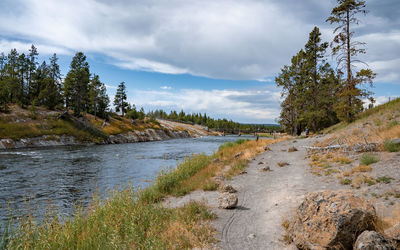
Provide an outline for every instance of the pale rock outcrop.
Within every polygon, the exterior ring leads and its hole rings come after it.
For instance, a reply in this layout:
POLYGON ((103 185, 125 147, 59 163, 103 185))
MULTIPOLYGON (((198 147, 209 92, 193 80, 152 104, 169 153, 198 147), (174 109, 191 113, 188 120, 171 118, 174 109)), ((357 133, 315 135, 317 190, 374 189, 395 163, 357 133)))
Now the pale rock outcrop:
POLYGON ((294 220, 290 225, 288 231, 293 241, 299 249, 351 249, 359 234, 366 230, 374 230, 374 226, 376 219, 376 212, 374 207, 366 200, 356 196, 350 191, 320 191, 309 194, 297 209, 294 220))
POLYGON ((387 239, 377 232, 373 231, 365 231, 359 235, 357 239, 353 249, 356 250, 396 250, 396 248, 392 242, 387 239))

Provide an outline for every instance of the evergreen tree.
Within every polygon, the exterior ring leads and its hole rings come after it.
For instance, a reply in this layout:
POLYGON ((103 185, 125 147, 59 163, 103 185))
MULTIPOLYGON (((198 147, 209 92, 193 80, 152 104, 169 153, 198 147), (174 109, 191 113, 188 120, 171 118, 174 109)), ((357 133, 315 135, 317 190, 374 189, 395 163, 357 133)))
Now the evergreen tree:
POLYGON ((67 108, 72 108, 75 116, 80 116, 81 112, 86 110, 88 105, 88 101, 89 83, 90 77, 89 66, 86 60, 86 56, 81 52, 77 52, 73 58, 70 66, 70 70, 67 74, 64 85, 64 94, 67 108))
POLYGON ((107 110, 109 103, 109 99, 106 93, 106 88, 104 84, 99 80, 99 76, 98 75, 94 75, 94 76, 90 82, 89 89, 89 113, 93 114, 95 117, 98 116, 104 118, 105 118, 107 110))
POLYGON ((125 82, 121 82, 118 87, 117 90, 114 100, 114 105, 116 109, 116 112, 120 112, 121 111, 123 117, 126 113, 128 105, 128 104, 126 101, 127 99, 125 82))
POLYGON ((28 91, 28 98, 31 102, 36 98, 37 98, 39 94, 37 91, 37 86, 32 86, 35 72, 36 71, 38 62, 37 61, 37 56, 39 55, 36 47, 32 44, 30 50, 29 48, 29 53, 28 57, 26 61, 26 71, 25 69, 26 78, 27 84, 26 82, 26 87, 28 91), (32 90, 35 93, 31 93, 32 90))
POLYGON ((326 21, 331 24, 335 24, 339 25, 334 29, 335 36, 331 44, 333 56, 336 56, 338 67, 342 72, 346 72, 346 79, 342 80, 341 83, 338 94, 338 105, 336 106, 336 110, 340 119, 347 121, 353 121, 357 113, 359 113, 362 109, 362 103, 361 98, 369 96, 371 93, 359 87, 360 84, 367 83, 371 84, 376 75, 369 69, 362 69, 354 74, 353 69, 354 63, 362 62, 356 58, 357 55, 366 53, 366 51, 363 47, 365 43, 353 40, 354 32, 351 28, 351 25, 359 23, 359 19, 355 16, 358 14, 367 14, 365 1, 355 0, 337 0, 338 5, 332 10, 331 15, 326 21))
POLYGON ((282 88, 282 96, 286 98, 281 105, 282 108, 279 123, 291 134, 299 134, 307 127, 312 128, 314 132, 337 122, 336 113, 331 111, 334 101, 334 97, 337 84, 337 78, 333 70, 328 63, 323 60, 328 44, 322 43, 320 38, 321 34, 317 26, 309 35, 309 40, 305 46, 304 50, 300 50, 298 54, 292 58, 290 66, 284 66, 280 74, 275 80, 278 86, 282 88))

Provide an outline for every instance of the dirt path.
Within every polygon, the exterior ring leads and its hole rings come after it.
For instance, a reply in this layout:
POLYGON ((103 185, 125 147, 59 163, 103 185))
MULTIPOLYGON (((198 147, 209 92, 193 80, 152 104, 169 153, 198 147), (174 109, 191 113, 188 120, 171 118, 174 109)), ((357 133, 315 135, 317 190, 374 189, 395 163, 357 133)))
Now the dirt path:
POLYGON ((284 233, 282 222, 299 204, 307 193, 311 191, 327 189, 340 189, 344 187, 332 178, 318 178, 310 173, 307 159, 305 159, 306 151, 304 147, 312 144, 315 139, 301 139, 296 141, 292 140, 275 144, 270 146, 271 150, 263 153, 250 163, 247 169, 247 173, 236 177, 226 183, 231 185, 238 190, 239 203, 237 209, 227 210, 217 208, 218 192, 210 192, 196 191, 182 198, 173 198, 168 201, 171 206, 179 206, 190 200, 204 200, 219 217, 212 223, 219 234, 218 248, 227 249, 295 249, 294 246, 287 245, 282 241, 284 233), (294 145, 299 151, 289 153, 287 149, 294 145), (277 162, 286 162, 290 165, 283 167, 278 167, 277 162), (259 170, 268 165, 272 171, 264 172, 259 170), (259 164, 261 162, 266 164, 259 164))

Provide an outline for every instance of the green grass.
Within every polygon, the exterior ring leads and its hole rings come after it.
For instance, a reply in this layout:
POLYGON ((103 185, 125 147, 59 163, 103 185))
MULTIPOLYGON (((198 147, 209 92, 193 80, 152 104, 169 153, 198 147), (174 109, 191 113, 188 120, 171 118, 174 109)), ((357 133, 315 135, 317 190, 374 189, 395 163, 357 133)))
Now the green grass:
POLYGON ((377 178, 376 181, 378 183, 382 183, 389 184, 393 178, 384 176, 377 178))
POLYGON ((386 151, 391 152, 399 152, 400 150, 400 145, 394 143, 389 140, 388 140, 384 142, 384 147, 386 151))
POLYGON ((217 190, 218 186, 218 184, 216 182, 212 181, 207 181, 209 182, 205 182, 202 188, 205 191, 213 191, 217 190))
POLYGON ((352 181, 351 179, 346 179, 348 178, 344 179, 341 181, 342 186, 343 185, 349 185, 353 182, 352 181))
POLYGON ((395 120, 391 121, 388 125, 388 129, 389 129, 393 127, 398 125, 398 124, 397 120, 395 120))
POLYGON ((378 162, 379 160, 378 156, 366 153, 365 155, 364 153, 360 159, 360 163, 364 165, 368 165, 367 166, 374 163, 378 162))

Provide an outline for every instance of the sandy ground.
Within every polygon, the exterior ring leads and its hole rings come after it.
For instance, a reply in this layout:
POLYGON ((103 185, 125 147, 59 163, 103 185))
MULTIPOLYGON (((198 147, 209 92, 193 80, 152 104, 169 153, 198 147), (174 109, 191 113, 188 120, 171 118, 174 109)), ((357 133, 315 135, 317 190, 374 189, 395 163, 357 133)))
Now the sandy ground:
MULTIPOLYGON (((340 184, 337 177, 342 174, 323 176, 312 175, 309 164, 310 160, 306 158, 307 154, 305 147, 313 145, 316 141, 324 138, 309 138, 284 141, 276 144, 270 145, 271 151, 266 151, 251 161, 247 169, 247 174, 240 175, 225 183, 233 186, 238 192, 238 205, 237 209, 227 210, 218 208, 218 198, 219 194, 216 190, 212 192, 196 191, 183 197, 171 197, 164 202, 169 207, 181 206, 191 200, 202 201, 209 205, 212 210, 219 217, 211 223, 218 233, 217 238, 219 242, 214 248, 221 249, 296 249, 295 245, 288 245, 283 241, 284 231, 281 223, 295 213, 295 209, 303 200, 306 194, 313 191, 326 190, 351 189, 357 194, 370 200, 376 207, 378 215, 382 218, 388 215, 400 218, 397 214, 400 209, 400 158, 400 153, 390 153, 380 152, 380 161, 372 165, 373 169, 369 174, 374 177, 386 175, 393 178, 390 184, 384 184, 378 183, 372 186, 364 185, 360 188, 353 188, 349 185, 340 184), (278 166, 277 162, 286 162, 290 164, 282 168, 278 166), (268 165, 272 171, 264 172, 259 170, 268 165), (291 152, 286 151, 293 146, 299 151, 291 152), (383 195, 389 191, 391 195, 383 195)), ((341 168, 350 168, 358 165, 361 154, 352 154, 352 163, 341 168)))
POLYGON ((312 145, 314 139, 302 139, 296 141, 292 140, 271 145, 271 151, 264 152, 252 161, 247 169, 247 173, 236 177, 226 183, 231 185, 238 190, 238 208, 230 210, 218 209, 218 192, 210 192, 196 191, 184 197, 167 199, 168 206, 180 206, 191 200, 203 201, 207 203, 218 216, 212 223, 218 233, 218 243, 217 248, 222 249, 295 249, 294 246, 286 245, 283 241, 284 230, 281 223, 300 203, 308 192, 325 189, 339 189, 344 187, 336 182, 318 178, 310 173, 304 146, 312 145), (290 153, 286 150, 293 145, 300 151, 290 153), (266 173, 259 170, 268 165, 272 170, 266 173), (290 164, 284 167, 280 167, 276 164, 283 161, 290 164))

